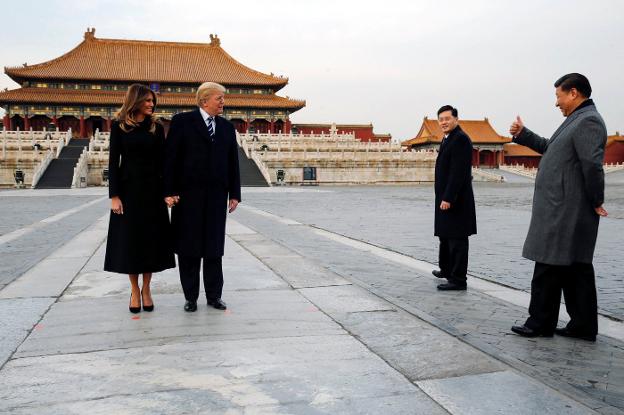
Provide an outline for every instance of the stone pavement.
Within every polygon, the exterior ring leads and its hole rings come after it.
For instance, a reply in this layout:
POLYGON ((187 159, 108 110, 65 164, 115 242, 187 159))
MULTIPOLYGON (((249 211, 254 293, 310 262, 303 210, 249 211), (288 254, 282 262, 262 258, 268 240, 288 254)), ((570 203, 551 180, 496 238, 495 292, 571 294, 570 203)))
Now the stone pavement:
MULTIPOLYGON (((433 189, 431 183, 414 186, 283 188, 272 188, 267 191, 248 190, 243 197, 245 204, 362 241, 432 263, 437 263, 438 239, 433 236, 433 189)), ((478 234, 470 238, 469 272, 493 282, 529 292, 534 263, 521 257, 522 248, 529 225, 534 183, 474 183, 477 212, 478 234)), ((624 172, 607 174, 606 203, 610 216, 601 220, 594 262, 600 313, 624 321, 624 258, 621 247, 624 230, 624 172)))
MULTIPOLYGON (((621 389, 611 389, 623 372, 612 366, 608 377, 596 380, 595 389, 606 392, 597 396, 567 383, 583 371, 590 372, 600 365, 622 363, 618 341, 601 336, 595 346, 558 338, 533 341, 495 333, 500 342, 515 345, 516 360, 479 344, 486 325, 496 321, 488 307, 496 304, 498 313, 511 308, 519 319, 522 311, 479 292, 433 294, 434 279, 396 260, 362 251, 359 240, 349 245, 338 236, 329 239, 321 230, 247 206, 234 214, 230 219, 224 264, 226 313, 202 306, 193 314, 185 313, 176 270, 156 274, 153 284, 155 312, 132 315, 127 311, 129 285, 125 277, 102 271, 107 219, 106 207, 92 224, 0 290, 0 413, 17 414, 340 414, 566 414, 619 413, 617 400, 622 398, 621 389), (549 377, 536 367, 529 371, 527 362, 536 357, 554 359, 554 346, 569 363, 560 365, 562 372, 549 377), (451 322, 443 312, 452 311, 463 310, 451 322), (483 322, 476 329, 475 319, 483 322)), ((51 229, 39 226, 29 234, 46 234, 51 229)))
POLYGON ((0 191, 0 210, 3 214, 0 226, 0 289, 28 270, 87 227, 105 212, 108 202, 105 188, 89 188, 87 189, 61 190, 10 190, 0 191))
MULTIPOLYGON (((242 205, 237 220, 253 229, 275 245, 274 251, 283 246, 299 254, 318 267, 322 267, 456 337, 517 370, 571 396, 602 413, 620 413, 624 408, 624 324, 601 318, 599 339, 596 344, 557 337, 532 339, 521 338, 509 332, 511 325, 523 322, 526 318, 528 295, 520 291, 512 290, 476 279, 469 279, 470 289, 466 292, 439 293, 435 287, 438 281, 429 274, 433 266, 417 261, 420 265, 414 266, 412 258, 305 224, 252 207, 242 205)), ((271 266, 271 255, 263 256, 261 252, 256 256, 271 266)), ((237 238, 242 245, 254 252, 253 246, 242 238, 237 238)), ((562 311, 562 322, 567 319, 562 311)))

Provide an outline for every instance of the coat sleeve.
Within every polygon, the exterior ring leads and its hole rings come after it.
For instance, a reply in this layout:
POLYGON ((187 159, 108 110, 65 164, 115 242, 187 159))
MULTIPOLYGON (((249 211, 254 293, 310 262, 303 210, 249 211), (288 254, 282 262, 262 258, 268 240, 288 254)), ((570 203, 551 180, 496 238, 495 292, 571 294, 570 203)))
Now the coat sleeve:
POLYGON ((530 130, 528 128, 524 127, 518 136, 513 137, 513 142, 528 147, 537 152, 541 154, 545 153, 549 143, 548 139, 541 137, 530 130))
POLYGON ((179 177, 180 171, 179 166, 181 154, 182 138, 182 124, 179 116, 175 115, 172 119, 168 133, 165 141, 163 178, 163 188, 165 196, 172 196, 179 195, 180 191, 179 186, 179 177))
POLYGON ((229 176, 228 180, 229 186, 228 192, 229 194, 229 199, 235 199, 241 203, 241 189, 240 170, 238 156, 238 145, 236 139, 236 134, 235 130, 232 125, 231 130, 231 137, 232 145, 230 146, 229 159, 228 165, 230 170, 228 172, 229 176))
POLYGON ((472 146, 468 137, 464 135, 460 135, 455 139, 459 140, 448 150, 451 150, 450 159, 450 169, 447 184, 442 196, 442 200, 451 203, 451 207, 456 201, 463 187, 468 183, 470 183, 472 171, 472 146))
POLYGON ((109 199, 120 195, 120 168, 121 156, 120 129, 119 124, 116 122, 112 125, 109 142, 109 161, 108 165, 109 175, 109 199))
POLYGON ((578 133, 574 134, 572 139, 575 151, 580 162, 584 180, 585 193, 588 197, 593 207, 598 207, 602 205, 604 201, 604 173, 603 166, 605 147, 607 139, 607 134, 603 124, 597 117, 588 117, 581 122, 578 128, 578 133))

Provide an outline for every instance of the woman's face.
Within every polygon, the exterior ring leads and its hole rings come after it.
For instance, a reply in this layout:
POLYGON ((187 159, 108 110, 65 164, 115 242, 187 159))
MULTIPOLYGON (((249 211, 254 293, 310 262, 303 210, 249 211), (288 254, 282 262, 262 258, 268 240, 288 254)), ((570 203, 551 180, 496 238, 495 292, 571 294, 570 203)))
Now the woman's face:
POLYGON ((148 117, 152 115, 154 107, 154 100, 152 95, 150 94, 140 105, 139 110, 139 114, 140 114, 145 117, 148 117))

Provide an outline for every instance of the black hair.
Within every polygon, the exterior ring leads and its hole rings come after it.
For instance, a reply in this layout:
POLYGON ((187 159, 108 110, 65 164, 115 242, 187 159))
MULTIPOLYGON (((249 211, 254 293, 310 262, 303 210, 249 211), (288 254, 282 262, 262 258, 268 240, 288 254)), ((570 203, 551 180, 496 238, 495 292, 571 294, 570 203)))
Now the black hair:
POLYGON ((458 110, 452 106, 450 105, 444 105, 437 111, 437 115, 439 118, 439 116, 442 112, 451 111, 453 117, 457 118, 458 116, 458 110))
POLYGON ((582 96, 586 98, 590 98, 592 91, 589 81, 585 76, 579 73, 571 73, 563 76, 556 81, 554 85, 556 88, 560 86, 562 90, 567 92, 573 88, 577 90, 582 96))

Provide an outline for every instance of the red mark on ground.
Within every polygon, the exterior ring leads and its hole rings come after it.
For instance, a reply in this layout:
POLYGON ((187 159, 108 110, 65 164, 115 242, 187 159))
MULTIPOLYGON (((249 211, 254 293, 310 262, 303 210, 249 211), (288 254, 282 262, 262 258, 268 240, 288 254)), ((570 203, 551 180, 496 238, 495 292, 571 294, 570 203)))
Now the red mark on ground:
POLYGON ((39 324, 36 324, 34 327, 35 330, 39 330, 43 328, 43 325, 39 324))
POLYGON ((315 312, 318 311, 318 308, 314 307, 315 306, 311 306, 307 308, 307 311, 311 312, 315 312))
POLYGON ((224 311, 224 314, 231 314, 231 310, 227 309, 224 311))
POLYGON ((132 319, 135 320, 139 320, 140 318, 140 316, 133 316, 132 319))

